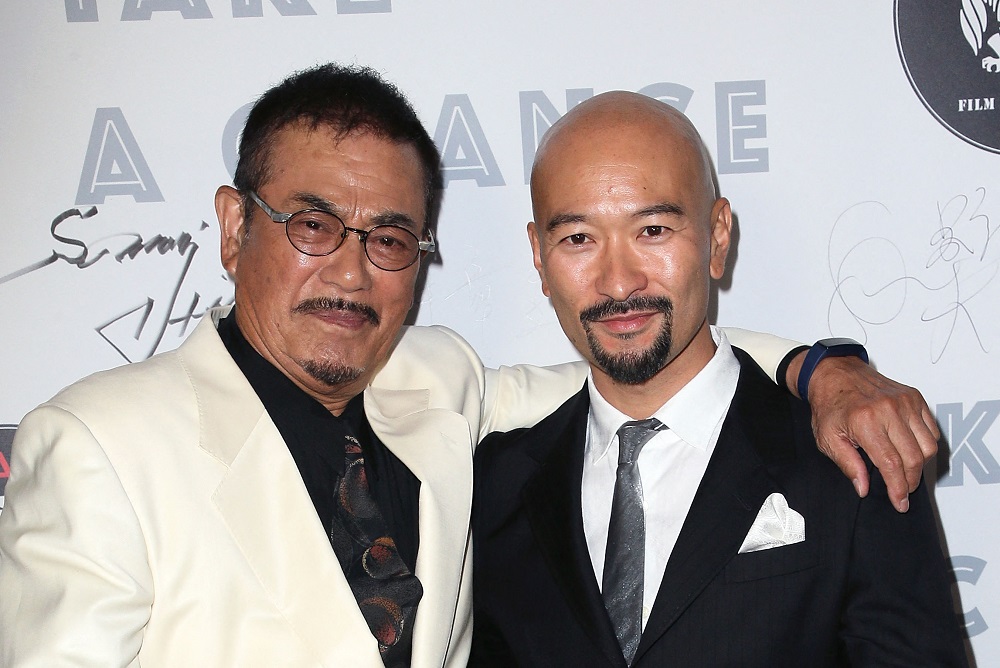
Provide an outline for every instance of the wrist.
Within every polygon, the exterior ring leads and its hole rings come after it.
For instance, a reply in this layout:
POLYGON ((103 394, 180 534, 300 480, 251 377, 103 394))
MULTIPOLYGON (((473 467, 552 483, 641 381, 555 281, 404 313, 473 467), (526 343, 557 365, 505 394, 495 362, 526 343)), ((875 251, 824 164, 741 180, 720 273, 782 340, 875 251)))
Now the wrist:
POLYGON ((810 347, 806 345, 800 345, 790 350, 783 358, 776 369, 775 378, 775 382, 780 385, 784 385, 789 392, 798 398, 797 381, 802 365, 806 355, 810 347))
POLYGON ((830 338, 817 341, 802 358, 802 362, 797 374, 797 387, 799 396, 803 401, 808 401, 808 387, 817 366, 822 360, 828 357, 840 357, 851 356, 860 358, 867 364, 869 360, 868 354, 863 345, 851 339, 845 338, 830 338))

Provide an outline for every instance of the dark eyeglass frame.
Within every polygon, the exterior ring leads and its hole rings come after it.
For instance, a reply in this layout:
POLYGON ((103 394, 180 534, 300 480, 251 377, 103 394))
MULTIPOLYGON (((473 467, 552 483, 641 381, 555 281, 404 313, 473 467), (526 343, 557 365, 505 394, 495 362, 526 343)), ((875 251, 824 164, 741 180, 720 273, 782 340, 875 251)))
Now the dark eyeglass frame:
POLYGON ((436 244, 431 231, 427 230, 428 240, 421 240, 411 231, 403 226, 392 224, 385 224, 377 225, 368 230, 353 228, 346 225, 340 217, 328 210, 312 208, 289 213, 279 212, 271 207, 254 191, 248 189, 247 193, 250 197, 273 222, 285 225, 286 237, 294 248, 303 254, 314 257, 323 257, 331 254, 340 248, 349 233, 356 234, 364 249, 366 256, 372 265, 384 271, 401 271, 413 265, 419 258, 421 253, 433 253, 436 249, 436 244), (310 252, 302 249, 293 241, 288 229, 288 223, 296 216, 307 213, 318 213, 332 217, 340 223, 344 230, 335 246, 328 251, 321 253, 310 252), (370 235, 381 228, 393 228, 412 236, 417 242, 417 251, 412 259, 404 266, 393 268, 384 268, 374 260, 369 252, 367 241, 370 235))

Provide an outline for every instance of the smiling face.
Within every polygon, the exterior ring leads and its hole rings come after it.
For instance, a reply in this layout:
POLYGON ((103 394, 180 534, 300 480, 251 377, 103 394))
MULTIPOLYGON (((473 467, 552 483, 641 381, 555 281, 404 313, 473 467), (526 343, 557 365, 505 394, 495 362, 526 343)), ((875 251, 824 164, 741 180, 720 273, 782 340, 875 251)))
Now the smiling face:
MULTIPOLYGON (((275 223, 257 206, 243 213, 240 192, 225 186, 216 194, 216 207, 222 229, 222 261, 236 284, 236 320, 247 341, 267 360, 337 415, 351 398, 361 392, 389 354, 412 303, 419 263, 392 273, 373 266, 356 234, 350 233, 339 248, 328 256, 312 257, 297 251, 286 237, 284 225, 275 223)), ((261 199, 279 212, 290 213, 309 208, 325 209, 339 216, 347 227, 366 230, 383 223, 402 224, 422 239, 425 216, 424 171, 414 148, 361 132, 338 138, 330 128, 292 125, 277 132, 269 153, 270 177, 257 191, 261 199)))
POLYGON ((531 181, 534 218, 527 228, 544 293, 550 297, 563 330, 592 367, 597 387, 609 401, 647 391, 660 398, 653 411, 703 367, 715 351, 707 323, 710 278, 720 278, 724 270, 731 225, 729 202, 714 197, 711 174, 697 136, 682 115, 659 102, 635 94, 611 92, 577 106, 554 126, 539 149, 531 181))

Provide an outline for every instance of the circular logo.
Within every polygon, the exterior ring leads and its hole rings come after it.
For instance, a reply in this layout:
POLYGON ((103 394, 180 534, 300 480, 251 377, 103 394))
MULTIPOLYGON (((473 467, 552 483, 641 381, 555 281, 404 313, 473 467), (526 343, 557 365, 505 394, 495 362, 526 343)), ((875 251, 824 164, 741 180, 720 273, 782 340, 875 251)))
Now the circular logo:
POLYGON ((996 108, 1000 97, 1000 0, 895 0, 895 35, 900 58, 912 86, 924 105, 941 124, 960 138, 984 150, 1000 154, 1000 111, 996 108))

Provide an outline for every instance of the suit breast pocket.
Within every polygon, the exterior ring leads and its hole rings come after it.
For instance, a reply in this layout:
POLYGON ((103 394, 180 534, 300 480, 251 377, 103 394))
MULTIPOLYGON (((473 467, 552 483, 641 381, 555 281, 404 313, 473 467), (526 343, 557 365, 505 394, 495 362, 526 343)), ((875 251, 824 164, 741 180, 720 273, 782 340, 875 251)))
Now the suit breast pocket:
POLYGON ((807 570, 818 566, 821 560, 817 541, 807 541, 768 549, 736 555, 723 570, 726 582, 744 582, 790 574, 807 570))

